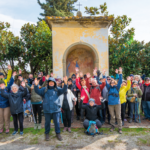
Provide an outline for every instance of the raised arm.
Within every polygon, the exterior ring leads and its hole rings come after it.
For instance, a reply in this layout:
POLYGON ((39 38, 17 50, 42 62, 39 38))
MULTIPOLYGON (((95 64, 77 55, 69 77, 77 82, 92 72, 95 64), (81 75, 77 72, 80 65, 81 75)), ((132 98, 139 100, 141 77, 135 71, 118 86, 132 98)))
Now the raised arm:
POLYGON ((106 79, 103 79, 102 85, 101 83, 100 86, 101 92, 103 89, 106 85, 106 79))
POLYGON ((81 91, 81 86, 79 82, 80 79, 78 78, 80 77, 76 78, 76 84, 77 88, 81 91))
POLYGON ((11 78, 12 72, 11 66, 9 64, 8 66, 8 71, 7 78, 4 80, 7 82, 9 82, 11 78))
POLYGON ((3 90, 5 89, 1 89, 1 96, 7 99, 8 99, 9 95, 9 93, 7 93, 3 90))
POLYGON ((130 77, 128 77, 127 80, 127 85, 125 91, 126 89, 126 93, 131 87, 131 84, 130 77))
POLYGON ((63 93, 67 92, 67 80, 68 80, 67 76, 63 78, 64 83, 65 83, 63 88, 58 88, 58 95, 65 94, 63 93))
POLYGON ((7 87, 9 93, 11 89, 12 84, 13 86, 14 81, 14 77, 12 77, 7 87))
POLYGON ((117 86, 118 89, 120 89, 122 82, 122 69, 123 68, 119 67, 119 80, 117 86))

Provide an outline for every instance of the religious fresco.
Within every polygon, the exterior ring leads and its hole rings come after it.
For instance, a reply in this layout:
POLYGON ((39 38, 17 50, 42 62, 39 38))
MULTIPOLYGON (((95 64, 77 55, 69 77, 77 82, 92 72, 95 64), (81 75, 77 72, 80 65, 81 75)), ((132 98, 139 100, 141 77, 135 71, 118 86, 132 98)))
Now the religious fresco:
POLYGON ((68 77, 72 77, 70 76, 75 73, 75 68, 78 67, 79 69, 80 70, 84 73, 82 74, 86 74, 88 72, 92 74, 94 67, 95 61, 94 63, 95 58, 93 53, 92 50, 80 49, 76 49, 72 51, 71 51, 68 56, 67 58, 66 65, 66 74, 68 77))

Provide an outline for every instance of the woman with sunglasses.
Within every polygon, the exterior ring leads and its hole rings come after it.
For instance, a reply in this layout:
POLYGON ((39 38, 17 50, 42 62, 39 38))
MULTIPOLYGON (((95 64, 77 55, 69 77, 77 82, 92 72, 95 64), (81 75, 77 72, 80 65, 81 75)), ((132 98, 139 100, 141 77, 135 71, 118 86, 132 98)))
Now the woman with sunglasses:
MULTIPOLYGON (((112 125, 110 131, 110 132, 114 131, 115 127, 115 116, 116 116, 119 128, 119 133, 122 134, 122 127, 121 112, 121 107, 119 95, 119 91, 122 83, 122 69, 120 66, 119 71, 119 79, 118 84, 116 80, 111 80, 110 84, 109 85, 106 79, 106 86, 108 90, 108 106, 111 117, 110 124, 112 125)), ((103 75, 105 78, 105 74, 106 72, 104 69, 103 71, 103 75)))

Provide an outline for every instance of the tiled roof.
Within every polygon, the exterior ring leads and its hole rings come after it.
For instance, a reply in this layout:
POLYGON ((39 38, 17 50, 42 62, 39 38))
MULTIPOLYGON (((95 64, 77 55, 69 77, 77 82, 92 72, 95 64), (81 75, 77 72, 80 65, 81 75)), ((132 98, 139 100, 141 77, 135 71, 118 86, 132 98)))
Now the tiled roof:
POLYGON ((46 16, 46 20, 92 20, 107 21, 113 21, 114 17, 110 16, 84 16, 80 17, 76 16, 69 17, 65 17, 51 16, 46 16))

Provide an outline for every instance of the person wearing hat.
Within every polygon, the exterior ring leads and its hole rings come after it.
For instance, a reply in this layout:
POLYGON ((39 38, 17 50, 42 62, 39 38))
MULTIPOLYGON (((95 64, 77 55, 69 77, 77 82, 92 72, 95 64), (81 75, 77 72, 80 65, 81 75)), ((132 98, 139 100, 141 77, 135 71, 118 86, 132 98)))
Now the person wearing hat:
POLYGON ((136 101, 132 102, 130 102, 130 118, 129 123, 132 123, 133 119, 133 111, 135 115, 135 122, 138 123, 139 123, 138 118, 139 112, 140 114, 138 107, 139 109, 139 104, 140 100, 139 99, 142 95, 142 91, 139 86, 138 83, 138 81, 133 81, 133 82, 132 86, 134 87, 131 87, 127 94, 127 98, 128 97, 134 98, 132 97, 137 98, 137 103, 136 101))
POLYGON ((7 86, 7 83, 10 81, 12 73, 12 70, 10 65, 8 65, 8 71, 7 78, 5 80, 4 75, 1 71, 0 74, 0 80, 3 80, 5 82, 5 86, 7 86))
POLYGON ((99 119, 98 118, 98 114, 100 109, 104 109, 105 106, 103 102, 101 105, 97 105, 95 104, 95 100, 92 98, 89 99, 88 105, 83 105, 83 101, 85 97, 84 95, 82 98, 81 96, 81 102, 80 100, 81 106, 81 108, 86 110, 86 114, 85 119, 83 123, 84 128, 87 129, 89 126, 89 121, 95 121, 96 123, 97 128, 101 128, 102 125, 99 119))
POLYGON ((132 84, 132 83, 134 79, 134 75, 132 74, 130 74, 131 80, 131 86, 132 84))
POLYGON ((64 77, 64 83, 65 83, 63 88, 57 87, 57 86, 56 82, 54 78, 50 77, 48 80, 48 84, 47 87, 44 87, 40 89, 39 88, 38 86, 39 82, 36 78, 35 80, 35 84, 34 88, 35 92, 41 96, 42 96, 43 100, 43 107, 45 118, 45 140, 47 141, 49 140, 49 136, 50 128, 51 119, 53 119, 54 122, 56 135, 57 139, 61 141, 62 139, 61 135, 60 134, 60 126, 59 121, 61 109, 60 110, 60 105, 59 101, 57 104, 56 101, 57 101, 59 96, 63 94, 67 91, 67 77, 64 77))
MULTIPOLYGON (((10 121, 10 108, 9 101, 8 99, 1 96, 1 89, 0 92, 0 133, 2 133, 4 129, 4 122, 5 124, 5 129, 6 129, 5 133, 7 134, 9 133, 10 121)), ((14 77, 16 74, 16 72, 14 72, 12 77, 7 87, 6 86, 4 81, 2 80, 0 80, 0 90, 2 85, 3 86, 5 87, 4 91, 7 93, 10 92, 11 87, 14 82, 14 77)))
POLYGON ((145 118, 143 119, 149 119, 150 121, 150 78, 146 77, 145 80, 145 82, 142 87, 143 94, 142 97, 142 106, 144 113, 145 118))

